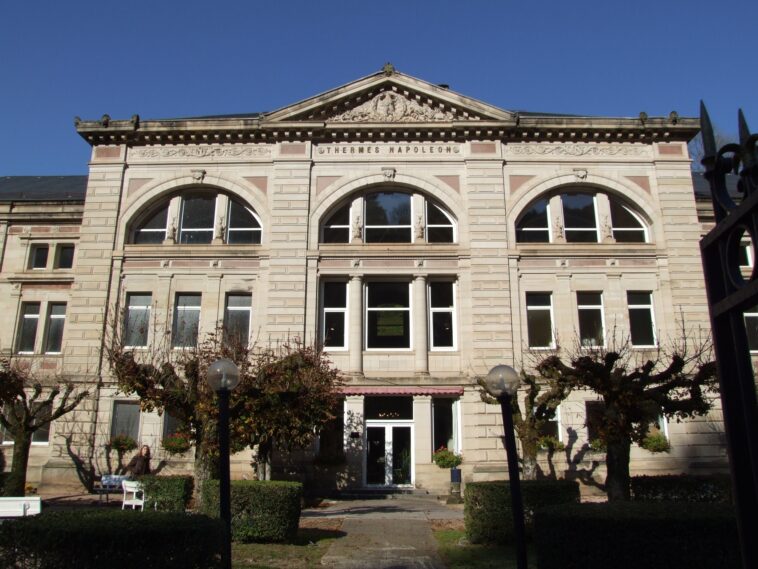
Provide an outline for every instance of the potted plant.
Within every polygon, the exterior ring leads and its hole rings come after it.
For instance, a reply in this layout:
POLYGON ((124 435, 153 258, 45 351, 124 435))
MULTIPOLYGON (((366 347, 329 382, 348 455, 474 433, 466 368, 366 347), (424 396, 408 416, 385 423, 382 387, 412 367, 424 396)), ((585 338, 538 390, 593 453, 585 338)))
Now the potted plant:
POLYGON ((462 455, 456 453, 442 446, 433 453, 433 461, 439 468, 450 469, 451 481, 451 492, 447 503, 461 503, 460 493, 461 477, 461 472, 459 467, 463 460, 462 455))
POLYGON ((191 445, 190 437, 186 434, 182 433, 174 433, 163 438, 162 442, 162 446, 168 455, 179 455, 185 453, 190 449, 191 445))

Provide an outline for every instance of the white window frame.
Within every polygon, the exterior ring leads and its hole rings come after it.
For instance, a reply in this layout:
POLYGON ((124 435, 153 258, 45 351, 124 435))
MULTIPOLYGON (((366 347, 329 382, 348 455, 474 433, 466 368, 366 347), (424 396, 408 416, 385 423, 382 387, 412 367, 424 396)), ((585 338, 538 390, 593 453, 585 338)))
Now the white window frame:
POLYGON ((58 355, 62 353, 63 347, 63 335, 65 332, 65 323, 68 307, 66 302, 60 302, 52 301, 47 303, 45 326, 43 337, 43 353, 46 355, 58 355), (59 351, 47 351, 47 346, 51 325, 52 327, 52 320, 63 320, 63 328, 61 334, 61 345, 59 351), (64 306, 64 313, 61 315, 56 315, 52 314, 52 308, 55 306, 64 306))
MULTIPOLYGON (((609 210, 611 206, 610 203, 614 203, 619 207, 623 208, 628 213, 642 226, 638 228, 616 228, 613 224, 613 218, 611 213, 610 217, 611 225, 611 231, 615 241, 616 238, 615 233, 616 231, 627 232, 643 232, 643 243, 649 243, 649 236, 647 224, 641 219, 639 215, 630 208, 618 201, 614 201, 612 197, 608 195, 609 205, 609 210)), ((639 242, 620 242, 622 243, 639 244, 639 242)))
POLYGON ((526 324, 526 344, 530 350, 551 350, 556 348, 556 335, 554 314, 553 305, 553 291, 526 291, 524 299, 527 313, 526 324), (529 327, 528 312, 531 311, 549 311, 550 321, 550 329, 551 341, 548 346, 531 346, 529 342, 529 327), (548 307, 542 306, 530 306, 528 301, 530 294, 548 294, 550 298, 550 304, 548 307))
POLYGON ((627 290, 627 312, 630 326, 629 331, 629 340, 633 348, 654 348, 658 346, 658 340, 656 332, 656 323, 652 291, 627 290), (649 309, 652 332, 654 343, 650 345, 634 344, 631 334, 631 309, 649 309), (628 300, 628 294, 631 293, 644 293, 649 295, 649 304, 630 304, 628 300))
POLYGON ((216 227, 215 221, 217 216, 219 195, 218 193, 214 194, 214 212, 212 217, 213 221, 211 228, 204 227, 202 228, 194 228, 184 229, 184 221, 185 201, 194 199, 207 197, 201 192, 194 194, 190 192, 186 195, 182 196, 178 220, 177 244, 185 246, 204 245, 210 245, 215 237, 216 227), (185 233, 199 232, 206 233, 210 230, 211 234, 211 240, 207 243, 182 243, 182 235, 185 233))
POLYGON ((562 404, 560 404, 555 408, 555 413, 553 419, 548 420, 548 422, 553 422, 557 424, 557 437, 559 442, 564 443, 564 435, 561 417, 561 410, 562 404))
POLYGON ((519 231, 524 232, 543 232, 547 229, 548 239, 548 244, 553 242, 552 220, 550 203, 550 199, 546 197, 542 198, 539 198, 530 203, 525 209, 520 212, 516 227, 516 242, 521 245, 538 245, 546 243, 523 241, 519 241, 517 236, 519 231), (519 227, 519 223, 524 214, 534 205, 538 202, 543 200, 546 201, 546 208, 545 213, 547 217, 547 224, 546 228, 531 228, 519 227))
POLYGON ((405 281, 380 281, 369 281, 364 283, 364 294, 363 298, 364 312, 364 344, 366 351, 381 352, 389 351, 394 352, 410 352, 414 349, 413 334, 414 330, 413 323, 414 316, 413 309, 413 304, 412 283, 405 281), (407 311, 409 315, 409 347, 405 348, 371 348, 368 344, 369 320, 368 316, 370 311, 379 312, 395 311, 400 312, 407 311), (393 283, 406 284, 408 288, 408 308, 369 308, 368 303, 369 287, 373 284, 381 284, 384 283, 393 283))
POLYGON ((424 231, 424 237, 428 244, 429 243, 428 236, 428 230, 431 228, 451 228, 453 237, 451 242, 435 242, 433 243, 442 245, 447 244, 453 244, 458 242, 457 229, 457 225, 450 215, 445 209, 429 200, 424 197, 424 205, 426 220, 424 231), (439 224, 431 224, 427 221, 429 217, 428 213, 431 206, 438 210, 448 219, 449 223, 445 225, 439 224))
POLYGON ((22 301, 20 308, 21 308, 18 329, 16 335, 16 353, 22 355, 36 354, 39 333, 40 321, 40 313, 42 312, 43 304, 41 301, 22 301), (34 348, 30 351, 22 351, 20 348, 21 336, 25 320, 36 320, 34 335, 34 348), (25 305, 30 305, 32 304, 36 304, 38 308, 37 313, 29 315, 25 314, 23 309, 25 305))
POLYGON ((427 306, 429 343, 430 351, 445 352, 450 352, 457 351, 457 333, 458 329, 457 316, 457 281, 440 279, 438 280, 432 280, 427 282, 427 306), (433 321, 433 316, 437 313, 448 313, 452 314, 452 337, 453 339, 452 346, 434 346, 433 321), (435 308, 431 306, 431 286, 435 284, 449 284, 452 288, 453 307, 435 308))
MULTIPOLYGON (((607 338, 607 331, 604 313, 604 295, 602 291, 592 290, 587 291, 581 290, 576 292, 577 312, 577 319, 581 310, 597 310, 599 306, 601 319, 602 335, 603 336, 601 344, 584 344, 581 338, 581 331, 578 326, 580 345, 583 348, 603 348, 606 346, 607 338), (580 305, 579 302, 578 295, 585 293, 592 293, 600 295, 600 305, 580 305)), ((579 323, 579 318, 576 322, 579 323)))
POLYGON ((42 271, 47 270, 50 263, 51 244, 47 243, 36 243, 31 245, 29 251, 30 251, 28 263, 28 269, 34 271, 42 271), (37 250, 47 249, 47 253, 45 263, 45 265, 40 267, 35 267, 34 264, 37 250))
POLYGON ((561 207, 564 236, 567 243, 590 244, 594 241, 571 241, 568 239, 567 232, 570 231, 576 232, 580 231, 587 232, 594 231, 595 235, 595 239, 594 243, 600 243, 600 236, 598 214, 597 194, 580 191, 576 191, 574 192, 568 192, 560 195, 561 201, 561 207), (573 195, 590 195, 592 198, 594 214, 594 228, 577 228, 567 227, 566 222, 565 208, 563 201, 563 196, 571 196, 573 195))
POLYGON ((139 401, 132 399, 114 399, 112 402, 109 429, 109 440, 113 438, 115 435, 113 431, 114 422, 116 406, 120 404, 129 405, 136 405, 138 410, 137 421, 137 433, 134 439, 137 443, 139 448, 142 430, 142 411, 139 406, 139 401))
POLYGON ((326 279, 321 281, 320 286, 320 340, 326 352, 343 352, 348 350, 349 344, 349 312, 350 308, 349 287, 349 281, 345 281, 337 279, 326 279), (324 344, 326 339, 326 314, 341 314, 343 315, 343 324, 344 334, 342 346, 327 346, 324 344), (336 283, 343 285, 345 289, 345 308, 335 307, 325 307, 324 304, 326 284, 333 284, 336 283))
POLYGON ((414 193, 396 190, 388 188, 387 190, 379 190, 367 193, 363 195, 363 243, 385 245, 396 244, 400 245, 407 244, 413 244, 415 241, 415 233, 413 225, 413 220, 415 219, 414 200, 414 193), (410 223, 407 225, 370 225, 367 223, 366 206, 366 198, 373 194, 380 194, 382 193, 394 193, 407 195, 410 202, 410 223), (410 242, 367 242, 366 237, 366 233, 368 229, 403 229, 408 228, 410 235, 410 242))
MULTIPOLYGON (((244 208, 255 220, 259 226, 258 228, 233 228, 231 225, 231 211, 234 200, 230 197, 227 201, 226 226, 225 244, 234 246, 251 245, 258 245, 262 244, 262 223, 260 218, 254 210, 241 202, 236 202, 237 205, 244 208), (258 243, 229 243, 229 236, 231 232, 248 232, 253 233, 257 232, 259 235, 259 239, 258 243)), ((217 194, 214 215, 215 220, 215 213, 218 209, 218 199, 221 194, 217 194)))
POLYGON ((348 239, 347 244, 351 243, 353 239, 352 223, 353 217, 353 207, 356 200, 354 198, 348 202, 340 204, 339 207, 331 209, 327 218, 320 228, 319 243, 323 245, 335 245, 344 244, 346 243, 324 243, 324 230, 328 228, 335 229, 347 229, 348 239), (329 224, 328 222, 342 207, 347 207, 348 211, 348 225, 334 224, 329 224))
POLYGON ((126 324, 130 318, 131 310, 145 310, 147 314, 146 322, 148 327, 146 331, 145 345, 126 345, 125 348, 133 349, 140 348, 145 348, 149 346, 150 340, 150 326, 152 314, 152 307, 153 297, 152 292, 129 292, 126 294, 125 321, 123 324, 124 336, 126 336, 127 328, 126 324), (150 296, 150 302, 146 305, 133 305, 130 303, 131 299, 138 296, 150 296))
POLYGON ((177 350, 192 349, 197 347, 200 337, 201 316, 202 310, 202 293, 188 292, 177 292, 174 296, 173 317, 171 333, 171 348, 177 350), (176 327, 179 321, 179 312, 197 312, 197 327, 195 345, 191 346, 174 346, 174 335, 176 327), (190 306, 180 307, 178 303, 179 296, 198 296, 201 302, 196 306, 190 306))
MULTIPOLYGON (((131 243, 140 246, 151 245, 146 243, 138 244, 136 242, 138 234, 143 232, 146 233, 162 233, 164 238, 160 241, 165 241, 168 228, 171 223, 171 215, 170 200, 165 202, 166 216, 165 224, 163 228, 142 228, 148 219, 163 208, 156 208, 149 211, 147 216, 142 217, 139 223, 133 231, 131 243)), ((153 245, 157 245, 158 243, 152 244, 153 245)))
POLYGON ((225 293, 224 302, 224 310, 223 321, 226 326, 227 318, 229 312, 246 312, 248 316, 248 331, 246 340, 249 344, 252 327, 252 293, 239 291, 229 291, 225 293), (229 306, 229 297, 241 297, 243 296, 250 299, 250 304, 245 306, 229 306))

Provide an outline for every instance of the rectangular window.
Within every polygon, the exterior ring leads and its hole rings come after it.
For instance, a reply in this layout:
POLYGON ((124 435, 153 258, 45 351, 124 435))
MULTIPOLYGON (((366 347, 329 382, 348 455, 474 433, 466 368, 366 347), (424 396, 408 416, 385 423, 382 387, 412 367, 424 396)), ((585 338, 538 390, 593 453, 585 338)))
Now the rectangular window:
POLYGON ((178 293, 176 296, 172 333, 172 347, 178 348, 193 347, 197 345, 198 337, 201 302, 201 295, 194 293, 178 293))
POLYGON ((409 349, 411 345, 410 312, 410 283, 394 282, 375 282, 366 284, 366 349, 409 349))
POLYGON ((600 439, 600 434, 602 430, 602 425, 605 412, 605 403, 602 401, 585 401, 585 424, 587 428, 588 436, 588 443, 600 439))
POLYGON ((581 345, 591 347, 598 347, 604 345, 604 321, 602 299, 602 293, 598 292, 577 292, 577 298, 579 322, 579 329, 581 345))
POLYGON ((412 202, 411 195, 398 192, 377 192, 364 197, 365 218, 364 239, 366 243, 381 243, 385 242, 404 243, 412 243, 412 202))
POLYGON ((215 210, 216 196, 200 196, 182 199, 182 207, 180 233, 180 243, 185 244, 208 244, 212 242, 214 230, 215 210))
POLYGON ((149 328, 152 297, 150 293, 129 293, 127 296, 124 327, 124 345, 128 347, 146 347, 148 344, 149 328))
POLYGON ((598 238, 597 223, 595 201, 595 196, 591 194, 563 194, 561 198, 563 210, 565 238, 567 242, 587 242, 598 243, 598 238))
POLYGON ((751 352, 758 352, 758 306, 754 306, 744 312, 744 318, 747 335, 748 345, 751 352))
POLYGON ((630 332, 631 342, 633 346, 656 346, 655 327, 651 292, 639 292, 627 291, 627 297, 630 325, 630 332))
POLYGON ((431 349, 455 349, 455 287, 453 282, 430 282, 429 286, 429 309, 431 345, 431 349))
POLYGON ((66 316, 66 303, 49 303, 48 308, 46 327, 45 353, 60 353, 61 351, 64 328, 66 316))
POLYGON ((40 302, 24 302, 21 308, 21 316, 19 324, 19 330, 17 344, 17 351, 20 353, 34 353, 38 324, 39 322, 40 302))
POLYGON ((224 338, 228 345, 237 346, 247 346, 249 341, 250 325, 252 310, 252 295, 245 293, 228 293, 226 299, 226 305, 224 319, 224 338))
POLYGON ((552 294, 549 292, 526 292, 527 324, 528 342, 529 348, 550 348, 554 347, 553 318, 552 313, 552 294))
MULTIPOLYGON (((44 426, 37 429, 32 435, 32 444, 48 444, 50 436, 50 424, 49 422, 44 426)), ((52 411, 51 405, 42 403, 34 403, 33 408, 38 414, 39 417, 43 419, 49 419, 51 415, 52 411)))
POLYGON ((49 245, 45 244, 41 244, 32 246, 29 264, 29 269, 39 270, 46 269, 49 252, 49 245))
POLYGON ((139 434, 140 407, 138 402, 126 401, 114 401, 111 429, 111 438, 121 434, 129 437, 138 442, 139 434))
POLYGON ((542 423, 539 433, 541 437, 552 437, 562 443, 562 433, 560 417, 560 405, 556 407, 553 418, 542 423))
POLYGON ((164 412, 163 419, 164 417, 163 426, 163 438, 173 435, 178 431, 182 424, 181 420, 173 416, 167 412, 164 412))
POLYGON ((73 266, 75 246, 68 244, 57 246, 55 266, 56 269, 71 269, 73 266))
POLYGON ((322 285, 322 327, 321 336, 324 347, 332 349, 347 349, 347 282, 325 281, 322 285))

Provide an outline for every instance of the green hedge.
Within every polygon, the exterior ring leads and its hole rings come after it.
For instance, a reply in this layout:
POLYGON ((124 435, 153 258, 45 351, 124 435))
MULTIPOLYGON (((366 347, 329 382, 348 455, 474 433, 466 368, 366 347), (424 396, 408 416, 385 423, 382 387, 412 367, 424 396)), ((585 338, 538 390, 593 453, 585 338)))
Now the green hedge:
POLYGON ((146 499, 146 507, 152 508, 155 503, 158 511, 165 511, 182 513, 186 511, 193 493, 193 476, 180 476, 143 476, 139 479, 144 487, 146 499))
MULTIPOLYGON (((278 481, 231 481, 231 492, 232 536, 235 541, 246 542, 277 542, 291 540, 296 536, 300 517, 303 488, 301 483, 278 481)), ((203 513, 215 516, 219 516, 219 484, 217 480, 207 480, 203 487, 203 513)))
POLYGON ((665 501, 688 502, 731 503, 731 478, 727 475, 668 475, 664 476, 636 476, 631 479, 632 500, 637 501, 648 502, 665 501))
MULTIPOLYGON (((472 543, 507 543, 513 541, 513 516, 511 506, 510 484, 506 481, 492 481, 490 482, 474 482, 466 484, 464 500, 464 516, 467 539, 472 543)), ((545 505, 578 503, 580 498, 579 487, 577 481, 555 480, 541 480, 537 481, 521 481, 522 496, 524 504, 526 530, 528 537, 531 533, 534 511, 545 505)))
POLYGON ((43 511, 41 515, 0 524, 0 567, 33 567, 37 569, 211 569, 220 567, 224 528, 220 521, 204 516, 146 511, 101 510, 43 511))
POLYGON ((569 505, 545 508, 537 512, 534 535, 538 569, 606 569, 611 566, 615 569, 636 569, 652 567, 671 569, 737 569, 741 566, 736 522, 731 505, 661 502, 662 503, 616 503, 569 505))

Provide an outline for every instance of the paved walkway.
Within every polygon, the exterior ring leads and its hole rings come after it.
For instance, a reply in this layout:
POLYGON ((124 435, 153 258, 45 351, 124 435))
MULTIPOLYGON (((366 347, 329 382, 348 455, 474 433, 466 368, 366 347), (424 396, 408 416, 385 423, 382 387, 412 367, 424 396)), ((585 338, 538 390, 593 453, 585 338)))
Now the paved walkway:
POLYGON ((336 569, 445 569, 437 553, 436 543, 432 533, 431 522, 437 520, 453 521, 463 519, 462 506, 449 506, 432 498, 409 496, 394 496, 387 499, 339 501, 322 508, 303 511, 303 518, 340 518, 344 519, 341 529, 347 536, 334 541, 322 559, 322 565, 336 569))

